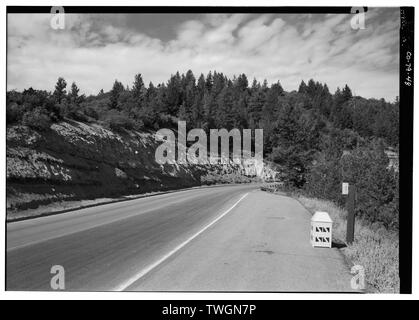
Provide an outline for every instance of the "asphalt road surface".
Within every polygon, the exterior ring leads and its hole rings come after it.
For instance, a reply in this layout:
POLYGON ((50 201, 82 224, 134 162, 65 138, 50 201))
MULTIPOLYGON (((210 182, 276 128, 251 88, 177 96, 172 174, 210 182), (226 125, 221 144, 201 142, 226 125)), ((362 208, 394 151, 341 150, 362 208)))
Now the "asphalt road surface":
POLYGON ((194 189, 88 208, 66 213, 7 224, 6 290, 51 290, 51 268, 57 264, 65 269, 65 290, 72 291, 252 291, 323 291, 334 292, 351 291, 349 269, 338 249, 312 248, 309 241, 310 213, 297 201, 288 197, 270 194, 259 190, 255 185, 225 186, 194 189))

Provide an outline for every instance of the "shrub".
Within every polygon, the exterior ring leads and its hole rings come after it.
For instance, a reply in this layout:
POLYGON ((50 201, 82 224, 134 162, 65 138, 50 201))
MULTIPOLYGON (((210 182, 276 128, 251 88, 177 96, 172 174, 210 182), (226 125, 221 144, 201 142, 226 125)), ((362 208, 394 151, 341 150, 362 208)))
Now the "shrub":
POLYGON ((7 124, 22 122, 25 114, 25 123, 29 124, 33 127, 41 128, 49 126, 45 121, 47 117, 50 121, 56 121, 60 119, 59 106, 54 104, 54 102, 51 98, 49 92, 37 90, 30 88, 21 93, 14 91, 7 92, 6 110, 7 124), (42 124, 37 125, 34 119, 31 119, 32 116, 39 118, 42 124))
POLYGON ((124 113, 116 110, 109 110, 106 115, 105 118, 105 122, 108 127, 112 130, 118 131, 122 131, 124 129, 131 130, 137 127, 135 122, 124 113))
POLYGON ((76 121, 87 122, 88 118, 85 113, 83 108, 80 106, 74 103, 69 103, 65 102, 61 104, 60 113, 62 117, 64 117, 76 120, 76 121))
POLYGON ((15 103, 8 103, 6 106, 6 118, 7 124, 17 123, 21 121, 24 113, 24 111, 22 107, 15 103))
POLYGON ((318 198, 327 199, 333 200, 342 205, 342 198, 340 195, 341 171, 340 173, 339 159, 332 158, 328 159, 323 155, 325 154, 320 154, 317 159, 315 165, 312 166, 307 177, 307 182, 305 188, 309 193, 310 195, 318 198))
POLYGON ((92 106, 88 106, 84 108, 84 112, 86 115, 87 116, 96 120, 100 119, 99 118, 99 115, 95 108, 91 107, 92 106))
POLYGON ((51 123, 51 119, 48 115, 44 113, 46 111, 40 108, 35 108, 34 110, 28 111, 23 114, 22 123, 34 129, 39 130, 46 130, 50 128, 51 123))
POLYGON ((357 189, 356 210, 356 214, 372 223, 378 222, 388 228, 397 229, 399 212, 398 205, 398 174, 388 167, 389 160, 384 152, 383 146, 376 143, 372 143, 364 147, 360 147, 356 148, 340 158, 334 158, 328 159, 323 155, 319 156, 316 163, 311 167, 305 187, 305 190, 312 196, 331 200, 341 205, 345 204, 345 200, 341 193, 341 183, 344 181, 355 185, 357 189))
POLYGON ((389 160, 385 153, 382 145, 374 143, 367 147, 357 148, 345 156, 341 158, 342 179, 355 185, 357 189, 356 214, 360 216, 372 223, 377 222, 381 223, 388 228, 397 228, 399 215, 398 204, 398 175, 394 170, 388 168, 389 160))
POLYGON ((231 170, 230 172, 219 172, 215 171, 211 172, 208 172, 200 177, 202 185, 203 184, 209 185, 216 184, 227 184, 232 183, 236 184, 241 183, 248 183, 256 181, 258 179, 255 177, 250 177, 245 175, 240 172, 231 170))

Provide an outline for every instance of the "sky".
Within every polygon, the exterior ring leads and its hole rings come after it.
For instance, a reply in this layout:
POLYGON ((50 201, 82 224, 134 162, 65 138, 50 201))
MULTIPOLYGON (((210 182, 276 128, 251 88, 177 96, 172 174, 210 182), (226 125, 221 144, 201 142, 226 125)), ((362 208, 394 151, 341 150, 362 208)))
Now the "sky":
POLYGON ((197 78, 200 74, 215 70, 230 77, 245 73, 250 83, 255 78, 262 82, 265 78, 270 84, 279 81, 286 91, 297 90, 302 80, 313 79, 327 84, 331 92, 347 83, 355 95, 392 101, 399 95, 399 8, 370 8, 365 14, 365 29, 353 29, 350 22, 354 15, 338 14, 65 14, 65 29, 53 29, 50 24, 51 14, 8 14, 7 90, 31 88, 52 91, 58 77, 64 77, 68 84, 75 82, 84 94, 96 94, 102 89, 108 92, 116 78, 126 85, 132 86, 135 74, 141 73, 146 84, 152 81, 155 85, 168 80, 171 74, 192 70, 197 78))

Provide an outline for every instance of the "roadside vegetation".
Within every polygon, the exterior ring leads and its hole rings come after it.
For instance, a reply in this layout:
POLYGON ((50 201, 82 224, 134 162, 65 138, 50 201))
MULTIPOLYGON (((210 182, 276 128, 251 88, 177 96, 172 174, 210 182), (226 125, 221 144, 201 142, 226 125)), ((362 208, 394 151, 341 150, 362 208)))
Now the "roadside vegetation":
POLYGON ((213 171, 215 172, 209 172, 206 174, 201 176, 201 183, 205 185, 224 184, 235 184, 244 183, 261 182, 260 178, 246 176, 238 171, 224 172, 219 172, 213 171))
POLYGON ((326 154, 320 154, 307 175, 307 182, 303 188, 294 191, 300 201, 311 211, 319 210, 328 212, 334 222, 334 234, 336 242, 345 243, 346 237, 346 210, 344 210, 346 198, 341 195, 341 185, 343 181, 348 182, 356 187, 356 199, 355 212, 356 216, 355 237, 354 243, 343 249, 343 253, 355 264, 359 264, 365 268, 366 279, 371 291, 388 293, 393 292, 399 292, 399 182, 398 167, 389 165, 389 160, 385 152, 385 147, 381 140, 375 140, 367 144, 357 146, 345 154, 338 157, 328 159, 326 154))
MULTIPOLYGON (((297 199, 312 213, 316 211, 327 211, 333 220, 333 237, 334 243, 343 248, 342 252, 353 263, 364 267, 369 292, 392 293, 399 292, 400 281, 399 274, 399 182, 398 167, 389 165, 389 160, 385 152, 385 146, 381 140, 374 140, 366 144, 358 145, 348 152, 340 154, 336 147, 317 154, 316 159, 309 168, 306 177, 306 182, 301 189, 289 184, 279 189, 285 191, 297 199), (355 240, 353 244, 346 244, 346 219, 347 213, 345 209, 346 198, 341 193, 341 185, 343 181, 348 182, 356 187, 355 223, 355 240)), ((268 188, 267 191, 276 191, 268 188)))

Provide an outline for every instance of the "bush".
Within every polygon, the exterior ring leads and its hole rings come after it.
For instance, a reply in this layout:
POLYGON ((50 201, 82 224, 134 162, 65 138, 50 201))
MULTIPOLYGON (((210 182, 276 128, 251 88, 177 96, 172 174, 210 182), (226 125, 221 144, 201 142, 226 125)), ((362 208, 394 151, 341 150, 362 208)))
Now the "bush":
POLYGON ((15 103, 8 103, 6 106, 6 120, 7 124, 11 124, 20 122, 22 119, 24 112, 24 111, 22 107, 15 103))
POLYGON ((59 106, 54 104, 54 102, 49 93, 45 91, 36 90, 29 88, 21 93, 14 91, 7 92, 6 97, 6 118, 8 124, 24 122, 22 121, 25 116, 25 123, 35 128, 44 128, 49 127, 49 122, 47 125, 47 122, 60 120, 59 106), (42 124, 35 124, 36 120, 30 118, 33 116, 40 120, 42 124), (45 121, 47 117, 50 121, 45 121))
POLYGON ((244 183, 250 183, 255 181, 258 179, 255 177, 251 177, 247 176, 240 172, 233 171, 227 172, 219 172, 213 171, 215 172, 208 172, 200 177, 201 181, 201 183, 206 185, 219 184, 227 184, 231 183, 235 184, 244 183))
POLYGON ((307 182, 305 186, 305 190, 307 190, 311 196, 318 198, 327 199, 333 200, 340 204, 343 204, 340 189, 339 187, 341 182, 341 174, 340 170, 339 159, 331 158, 333 159, 327 159, 324 154, 320 154, 317 159, 315 164, 311 168, 307 177, 307 182))
POLYGON ((85 115, 96 120, 100 119, 99 118, 99 115, 95 108, 91 107, 92 106, 88 106, 84 108, 84 111, 85 115))
POLYGON ((389 160, 384 152, 383 146, 374 142, 364 147, 358 147, 341 157, 328 159, 323 155, 319 156, 316 163, 312 166, 307 179, 307 183, 304 188, 312 196, 331 200, 341 205, 345 204, 345 199, 341 194, 341 183, 344 181, 356 186, 357 191, 356 210, 356 214, 372 223, 378 222, 382 224, 387 228, 398 229, 398 219, 399 215, 398 202, 398 174, 392 169, 388 169, 389 160))
POLYGON ((35 108, 34 110, 28 111, 23 114, 22 123, 34 129, 39 130, 46 130, 50 128, 51 124, 51 119, 48 115, 44 113, 46 111, 40 108, 35 108))
POLYGON ((65 118, 73 119, 77 121, 86 122, 88 121, 88 118, 84 111, 84 110, 81 106, 77 105, 77 104, 65 102, 61 104, 61 111, 60 113, 62 117, 67 117, 65 118))
POLYGON ((106 124, 111 130, 120 131, 125 130, 123 129, 130 130, 137 128, 137 127, 136 123, 123 112, 118 111, 111 109, 113 110, 109 110, 105 116, 105 120, 104 120, 106 124))
POLYGON ((398 203, 398 174, 392 169, 388 169, 389 160, 385 153, 382 145, 373 143, 369 147, 357 148, 345 156, 341 158, 342 176, 343 180, 354 184, 357 189, 356 214, 360 216, 372 223, 377 222, 381 223, 387 228, 398 228, 398 220, 399 216, 398 203))

